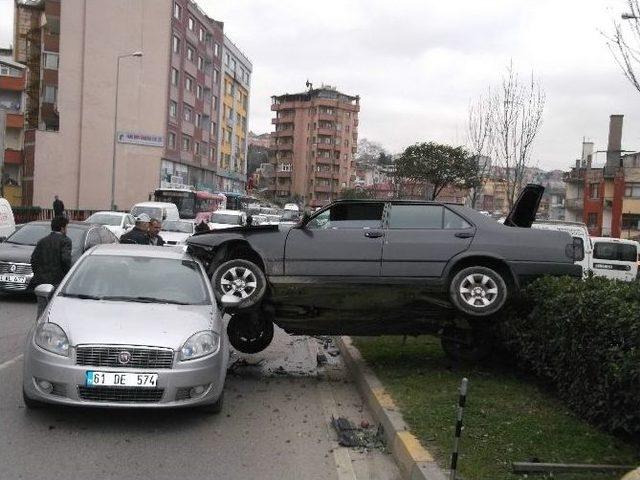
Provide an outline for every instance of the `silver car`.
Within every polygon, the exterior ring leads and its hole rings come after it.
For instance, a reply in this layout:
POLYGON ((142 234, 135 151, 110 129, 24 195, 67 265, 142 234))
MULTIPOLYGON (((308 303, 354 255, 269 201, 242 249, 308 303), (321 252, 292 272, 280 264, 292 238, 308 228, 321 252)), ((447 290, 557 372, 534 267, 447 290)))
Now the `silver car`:
POLYGON ((50 300, 27 337, 24 357, 23 390, 25 406, 31 408, 50 403, 79 406, 120 407, 187 407, 196 406, 213 413, 219 412, 222 406, 224 385, 229 355, 229 346, 220 311, 202 265, 179 248, 161 248, 133 245, 102 245, 88 251, 75 265, 56 290, 50 284, 36 287, 36 295, 50 300))

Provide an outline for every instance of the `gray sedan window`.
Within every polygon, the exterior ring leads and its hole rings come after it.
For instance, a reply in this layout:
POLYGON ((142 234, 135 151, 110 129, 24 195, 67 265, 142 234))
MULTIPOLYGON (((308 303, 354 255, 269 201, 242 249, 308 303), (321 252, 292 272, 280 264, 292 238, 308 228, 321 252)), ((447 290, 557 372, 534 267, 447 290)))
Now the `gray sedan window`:
POLYGON ((443 229, 443 207, 439 205, 424 205, 419 204, 409 205, 393 205, 389 217, 389 228, 394 229, 443 229))
POLYGON ((323 212, 308 223, 306 228, 313 229, 350 229, 377 228, 381 227, 384 203, 344 203, 334 205, 330 209, 323 212))
POLYGON ((469 228, 472 226, 461 217, 449 209, 445 208, 444 219, 444 229, 464 229, 469 228))

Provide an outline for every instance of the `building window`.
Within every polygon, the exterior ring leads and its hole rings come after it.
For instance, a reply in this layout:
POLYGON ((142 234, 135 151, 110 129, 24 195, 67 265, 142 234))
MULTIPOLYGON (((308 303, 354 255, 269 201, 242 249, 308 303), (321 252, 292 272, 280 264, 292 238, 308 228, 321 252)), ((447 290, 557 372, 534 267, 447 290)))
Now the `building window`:
POLYGON ((182 140, 182 150, 185 151, 191 151, 191 139, 189 136, 183 135, 182 140))
POLYGON ((57 88, 56 86, 46 85, 45 88, 44 93, 44 97, 43 101, 46 103, 56 103, 57 97, 57 88))
POLYGON ((187 59, 192 62, 194 62, 195 55, 195 51, 193 47, 190 45, 188 45, 187 48, 187 59))
POLYGON ((196 155, 200 155, 200 143, 196 141, 194 145, 195 149, 195 153, 196 155))
POLYGON ((235 72, 236 68, 237 68, 237 64, 235 59, 232 59, 231 62, 231 70, 235 72))
POLYGON ((205 33, 203 29, 201 27, 199 30, 199 38, 200 42, 203 42, 205 38, 205 33))
POLYGON ((233 88, 231 82, 225 81, 225 94, 228 95, 233 95, 233 88))
POLYGON ((213 97, 212 100, 212 109, 215 111, 217 111, 218 107, 218 99, 217 97, 213 97))
POLYGON ((188 122, 192 122, 193 115, 193 111, 191 107, 185 104, 183 110, 183 116, 184 120, 188 122))
POLYGON ((599 187, 599 183, 590 183, 589 186, 590 199, 595 199, 599 198, 598 187, 599 187))
POLYGON ((181 49, 181 41, 179 37, 175 35, 173 37, 172 47, 173 53, 180 53, 181 49))
POLYGON ((193 87, 194 81, 192 77, 188 76, 186 76, 185 83, 185 89, 191 92, 193 91, 193 87))
POLYGON ((218 83, 219 77, 219 71, 216 69, 214 69, 213 72, 213 81, 216 85, 218 83))
POLYGON ((230 57, 229 53, 226 53, 225 56, 225 65, 228 66, 230 65, 230 57))
POLYGON ((171 84, 174 86, 178 86, 179 82, 179 72, 177 69, 173 68, 171 70, 171 84))
POLYGON ((182 8, 179 4, 178 6, 178 2, 174 2, 173 5, 173 18, 180 20, 180 18, 182 15, 182 8))
POLYGON ((627 183, 625 186, 625 197, 640 197, 640 183, 627 183))
POLYGON ((587 224, 588 228, 596 228, 597 226, 598 218, 598 214, 596 213, 589 213, 587 219, 587 224))
POLYGON ((622 214, 622 228, 625 230, 640 230, 640 214, 622 214))
POLYGON ((169 149, 175 150, 176 144, 176 134, 173 132, 169 132, 168 136, 167 137, 167 145, 169 149))
POLYGON ((239 113, 237 113, 236 118, 236 125, 241 125, 242 123, 242 115, 239 113))
POLYGON ((189 17, 188 22, 188 26, 189 30, 193 31, 195 23, 193 18, 189 17))
POLYGON ((44 56, 44 68, 47 69, 54 70, 58 70, 59 56, 58 54, 54 53, 45 53, 44 56))
POLYGON ((203 94, 203 89, 201 85, 197 85, 196 90, 196 95, 198 99, 201 99, 203 94))
POLYGON ((204 60, 201 56, 198 57, 197 66, 199 70, 203 70, 204 64, 204 60))
POLYGON ((175 118, 177 115, 177 103, 174 101, 170 101, 169 111, 170 117, 175 118))
POLYGON ((292 170, 292 165, 290 164, 280 164, 280 166, 279 171, 284 172, 291 172, 292 170))
POLYGON ((228 129, 225 129, 224 132, 224 141, 227 143, 231 143, 232 137, 232 131, 228 129))
POLYGON ((202 115, 199 113, 198 112, 195 116, 195 126, 200 128, 202 120, 202 115))
POLYGON ((214 44, 214 54, 217 58, 219 55, 219 44, 215 43, 214 44))
POLYGON ((211 122, 210 127, 210 135, 213 137, 217 137, 217 123, 215 122, 211 122))

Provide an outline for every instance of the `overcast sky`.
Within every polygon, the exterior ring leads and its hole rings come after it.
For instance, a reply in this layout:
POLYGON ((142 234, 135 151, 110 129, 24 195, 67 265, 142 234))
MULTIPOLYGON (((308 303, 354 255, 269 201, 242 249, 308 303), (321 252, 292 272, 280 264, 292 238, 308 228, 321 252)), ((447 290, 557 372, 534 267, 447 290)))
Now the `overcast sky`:
MULTIPOLYGON (((596 142, 596 149, 605 149, 609 114, 625 114, 623 148, 640 150, 640 96, 623 77, 611 56, 600 31, 611 30, 611 20, 625 10, 625 0, 437 0, 322 0, 199 0, 199 4, 210 16, 225 22, 225 32, 253 61, 250 127, 256 134, 271 131, 270 97, 275 94, 292 93, 304 90, 307 78, 316 86, 324 83, 336 86, 343 92, 361 97, 360 136, 380 142, 394 153, 417 141, 432 141, 460 144, 465 142, 466 119, 469 101, 497 82, 511 58, 518 72, 526 76, 533 70, 545 86, 547 99, 542 130, 536 142, 534 157, 538 165, 545 168, 567 168, 579 154, 583 136, 596 142)), ((8 44, 11 38, 13 0, 0 0, 0 44, 8 44)))

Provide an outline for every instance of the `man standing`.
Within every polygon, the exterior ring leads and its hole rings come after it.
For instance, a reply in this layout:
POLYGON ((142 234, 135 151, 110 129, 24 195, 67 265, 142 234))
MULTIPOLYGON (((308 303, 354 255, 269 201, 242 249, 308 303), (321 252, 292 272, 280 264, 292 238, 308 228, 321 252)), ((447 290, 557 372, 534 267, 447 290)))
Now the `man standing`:
POLYGON ((52 218, 51 227, 52 232, 47 236, 38 241, 32 254, 30 262, 34 273, 32 284, 34 287, 40 284, 51 284, 55 286, 59 285, 62 280, 71 267, 71 261, 72 242, 66 235, 68 220, 61 216, 52 218))
POLYGON ((120 243, 125 244, 132 244, 149 245, 149 234, 148 236, 150 219, 148 215, 143 213, 136 218, 136 222, 134 228, 120 237, 120 243))
POLYGON ((56 217, 63 216, 64 212, 64 204, 59 198, 57 195, 55 195, 53 205, 54 217, 56 217))
POLYGON ((161 227, 161 222, 155 218, 151 218, 149 226, 149 244, 156 246, 163 246, 165 242, 159 234, 161 227))

